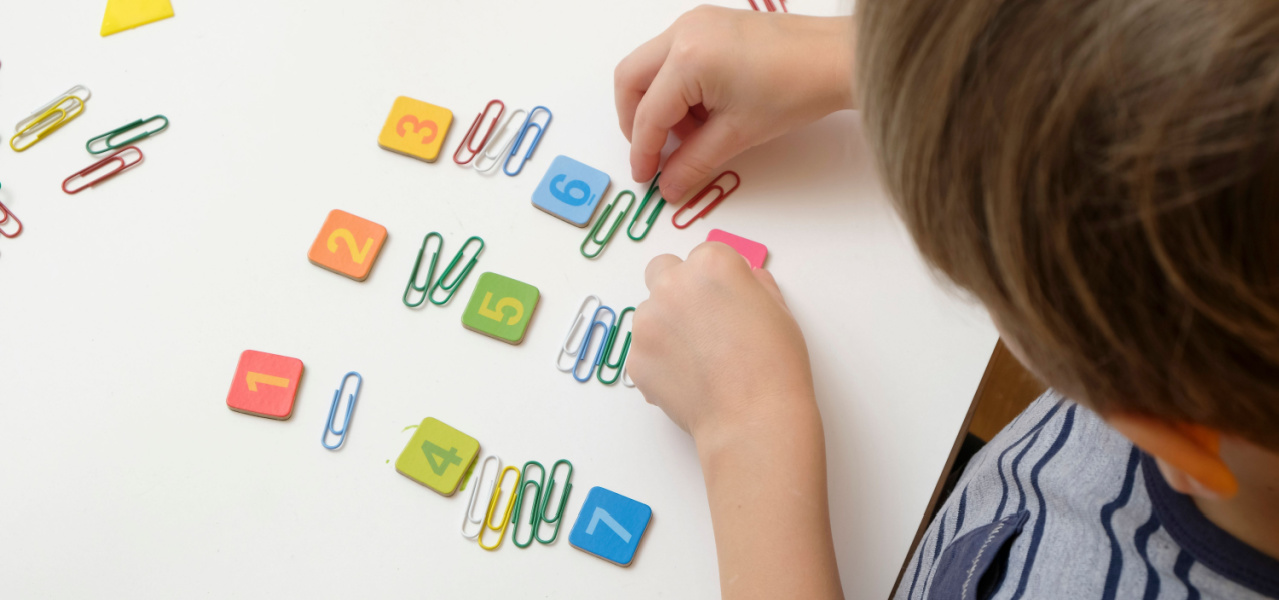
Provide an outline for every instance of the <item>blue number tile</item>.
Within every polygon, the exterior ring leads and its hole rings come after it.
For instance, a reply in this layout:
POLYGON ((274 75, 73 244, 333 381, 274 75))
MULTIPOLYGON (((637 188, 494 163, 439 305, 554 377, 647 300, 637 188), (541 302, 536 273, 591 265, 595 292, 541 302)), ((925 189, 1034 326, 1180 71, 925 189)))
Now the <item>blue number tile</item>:
POLYGON ((622 566, 628 566, 633 561, 636 550, 651 518, 652 512, 650 506, 601 487, 595 487, 590 490, 569 536, 569 543, 576 548, 622 566))
POLYGON ((603 172, 566 156, 560 155, 555 158, 550 167, 533 194, 532 201, 535 206, 542 210, 579 227, 587 227, 610 182, 609 176, 603 172))

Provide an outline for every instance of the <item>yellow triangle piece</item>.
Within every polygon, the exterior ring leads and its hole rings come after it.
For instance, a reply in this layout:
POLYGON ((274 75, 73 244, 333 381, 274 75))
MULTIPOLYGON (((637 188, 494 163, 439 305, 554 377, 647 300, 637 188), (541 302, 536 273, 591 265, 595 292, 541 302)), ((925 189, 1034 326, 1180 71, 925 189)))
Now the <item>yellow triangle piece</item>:
POLYGON ((129 29, 175 16, 170 0, 108 0, 101 28, 100 36, 105 37, 129 29))

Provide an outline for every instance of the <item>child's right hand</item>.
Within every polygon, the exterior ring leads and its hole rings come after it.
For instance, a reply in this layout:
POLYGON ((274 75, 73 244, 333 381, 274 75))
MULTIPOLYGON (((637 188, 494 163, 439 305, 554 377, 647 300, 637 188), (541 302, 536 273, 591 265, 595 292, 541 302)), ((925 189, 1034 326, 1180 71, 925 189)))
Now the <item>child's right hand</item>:
POLYGON ((632 144, 630 160, 635 181, 649 181, 656 173, 668 132, 673 132, 684 141, 668 158, 660 182, 662 196, 677 205, 694 185, 737 154, 837 110, 853 108, 852 78, 854 26, 847 17, 818 18, 701 6, 683 15, 667 31, 633 51, 615 70, 615 97, 621 130, 632 144))

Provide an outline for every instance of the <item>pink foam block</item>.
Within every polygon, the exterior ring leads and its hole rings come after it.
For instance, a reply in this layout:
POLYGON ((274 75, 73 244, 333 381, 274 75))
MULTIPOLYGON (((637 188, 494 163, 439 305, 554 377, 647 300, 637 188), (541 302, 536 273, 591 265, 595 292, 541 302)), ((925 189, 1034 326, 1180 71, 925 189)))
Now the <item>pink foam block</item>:
POLYGON ((731 247, 746 258, 752 270, 762 267, 768 255, 768 250, 766 246, 758 242, 717 229, 712 229, 706 240, 724 243, 731 247))

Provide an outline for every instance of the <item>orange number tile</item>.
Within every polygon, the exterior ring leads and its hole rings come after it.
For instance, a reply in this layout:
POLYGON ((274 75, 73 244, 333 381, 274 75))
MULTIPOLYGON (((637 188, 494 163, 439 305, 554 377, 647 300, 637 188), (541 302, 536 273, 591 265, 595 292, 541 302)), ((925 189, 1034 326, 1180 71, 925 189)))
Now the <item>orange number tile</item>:
POLYGON ((299 359, 246 349, 241 355, 227 399, 228 408, 238 412, 280 420, 288 419, 291 415, 303 366, 299 359))
POLYGON ((358 281, 365 281, 387 237, 387 230, 383 226, 343 211, 335 209, 329 213, 308 254, 308 258, 313 264, 358 281))

